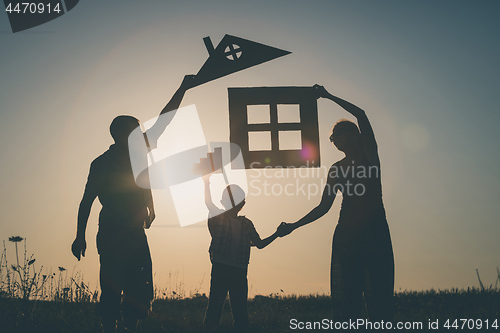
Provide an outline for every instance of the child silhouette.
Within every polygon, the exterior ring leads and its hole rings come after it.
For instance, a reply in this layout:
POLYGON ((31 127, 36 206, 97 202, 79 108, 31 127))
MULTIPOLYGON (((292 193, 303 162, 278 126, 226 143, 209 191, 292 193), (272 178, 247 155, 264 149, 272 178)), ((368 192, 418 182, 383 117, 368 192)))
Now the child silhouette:
POLYGON ((220 209, 213 204, 211 196, 209 180, 211 173, 203 177, 205 188, 205 203, 209 211, 208 227, 212 238, 209 250, 212 265, 209 301, 206 312, 204 323, 207 331, 214 329, 219 325, 222 310, 228 291, 232 311, 234 328, 239 331, 244 330, 248 325, 247 301, 248 295, 248 289, 247 272, 250 254, 250 247, 255 246, 261 250, 272 242, 280 235, 276 232, 264 239, 260 238, 251 220, 238 214, 245 204, 245 193, 238 185, 230 184, 223 192, 221 202, 225 209, 220 209))

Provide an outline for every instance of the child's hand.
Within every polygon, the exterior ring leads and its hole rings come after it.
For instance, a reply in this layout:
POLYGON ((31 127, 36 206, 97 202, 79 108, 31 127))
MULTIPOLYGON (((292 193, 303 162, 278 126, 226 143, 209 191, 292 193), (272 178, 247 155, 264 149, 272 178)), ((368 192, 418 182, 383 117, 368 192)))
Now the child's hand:
POLYGON ((210 173, 203 175, 202 178, 205 183, 209 182, 209 179, 212 174, 213 173, 210 173))

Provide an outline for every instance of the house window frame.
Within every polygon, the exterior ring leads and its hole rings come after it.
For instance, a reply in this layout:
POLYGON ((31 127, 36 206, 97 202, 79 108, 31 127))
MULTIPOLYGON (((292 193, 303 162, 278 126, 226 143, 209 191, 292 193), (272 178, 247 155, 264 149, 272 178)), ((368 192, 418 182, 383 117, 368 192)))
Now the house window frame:
MULTIPOLYGON (((245 164, 245 168, 286 167, 320 167, 318 116, 316 95, 312 87, 241 87, 239 88, 228 88, 230 128, 230 142, 237 144, 240 148, 245 164), (248 132, 267 132, 271 132, 271 150, 259 151, 249 151, 248 132), (302 149, 286 150, 279 150, 279 131, 301 131, 302 149), (270 117, 270 123, 248 124, 247 105, 269 105, 270 117), (300 122, 278 123, 278 105, 285 104, 299 105, 300 122), (308 154, 304 154, 305 144, 309 150, 308 154)), ((230 152, 235 157, 238 152, 230 152)))

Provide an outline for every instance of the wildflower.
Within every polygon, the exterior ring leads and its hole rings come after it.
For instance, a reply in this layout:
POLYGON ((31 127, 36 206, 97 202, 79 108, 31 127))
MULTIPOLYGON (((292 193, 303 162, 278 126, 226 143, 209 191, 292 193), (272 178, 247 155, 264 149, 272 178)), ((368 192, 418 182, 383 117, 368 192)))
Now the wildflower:
POLYGON ((13 242, 15 243, 20 242, 25 238, 23 238, 19 236, 11 236, 13 237, 9 237, 9 241, 13 242))
POLYGON ((58 268, 60 272, 66 271, 67 270, 63 267, 59 266, 58 268))

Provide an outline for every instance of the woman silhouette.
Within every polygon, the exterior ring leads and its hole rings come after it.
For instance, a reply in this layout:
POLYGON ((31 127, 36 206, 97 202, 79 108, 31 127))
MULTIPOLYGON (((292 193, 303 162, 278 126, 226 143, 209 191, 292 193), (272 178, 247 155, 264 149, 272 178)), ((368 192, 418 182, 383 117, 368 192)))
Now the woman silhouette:
POLYGON ((329 211, 334 201, 337 191, 341 191, 343 197, 339 220, 333 238, 331 268, 331 294, 335 321, 361 318, 364 306, 363 297, 364 293, 368 315, 370 321, 391 320, 393 313, 394 263, 392 245, 383 204, 380 175, 380 164, 375 137, 370 123, 363 110, 352 104, 328 93, 323 86, 315 85, 318 98, 328 98, 356 117, 359 126, 348 120, 340 120, 333 128, 330 140, 337 148, 345 154, 344 158, 332 165, 329 171, 328 178, 320 204, 295 223, 282 223, 279 231, 281 235, 290 233, 295 229, 317 220, 329 211))

